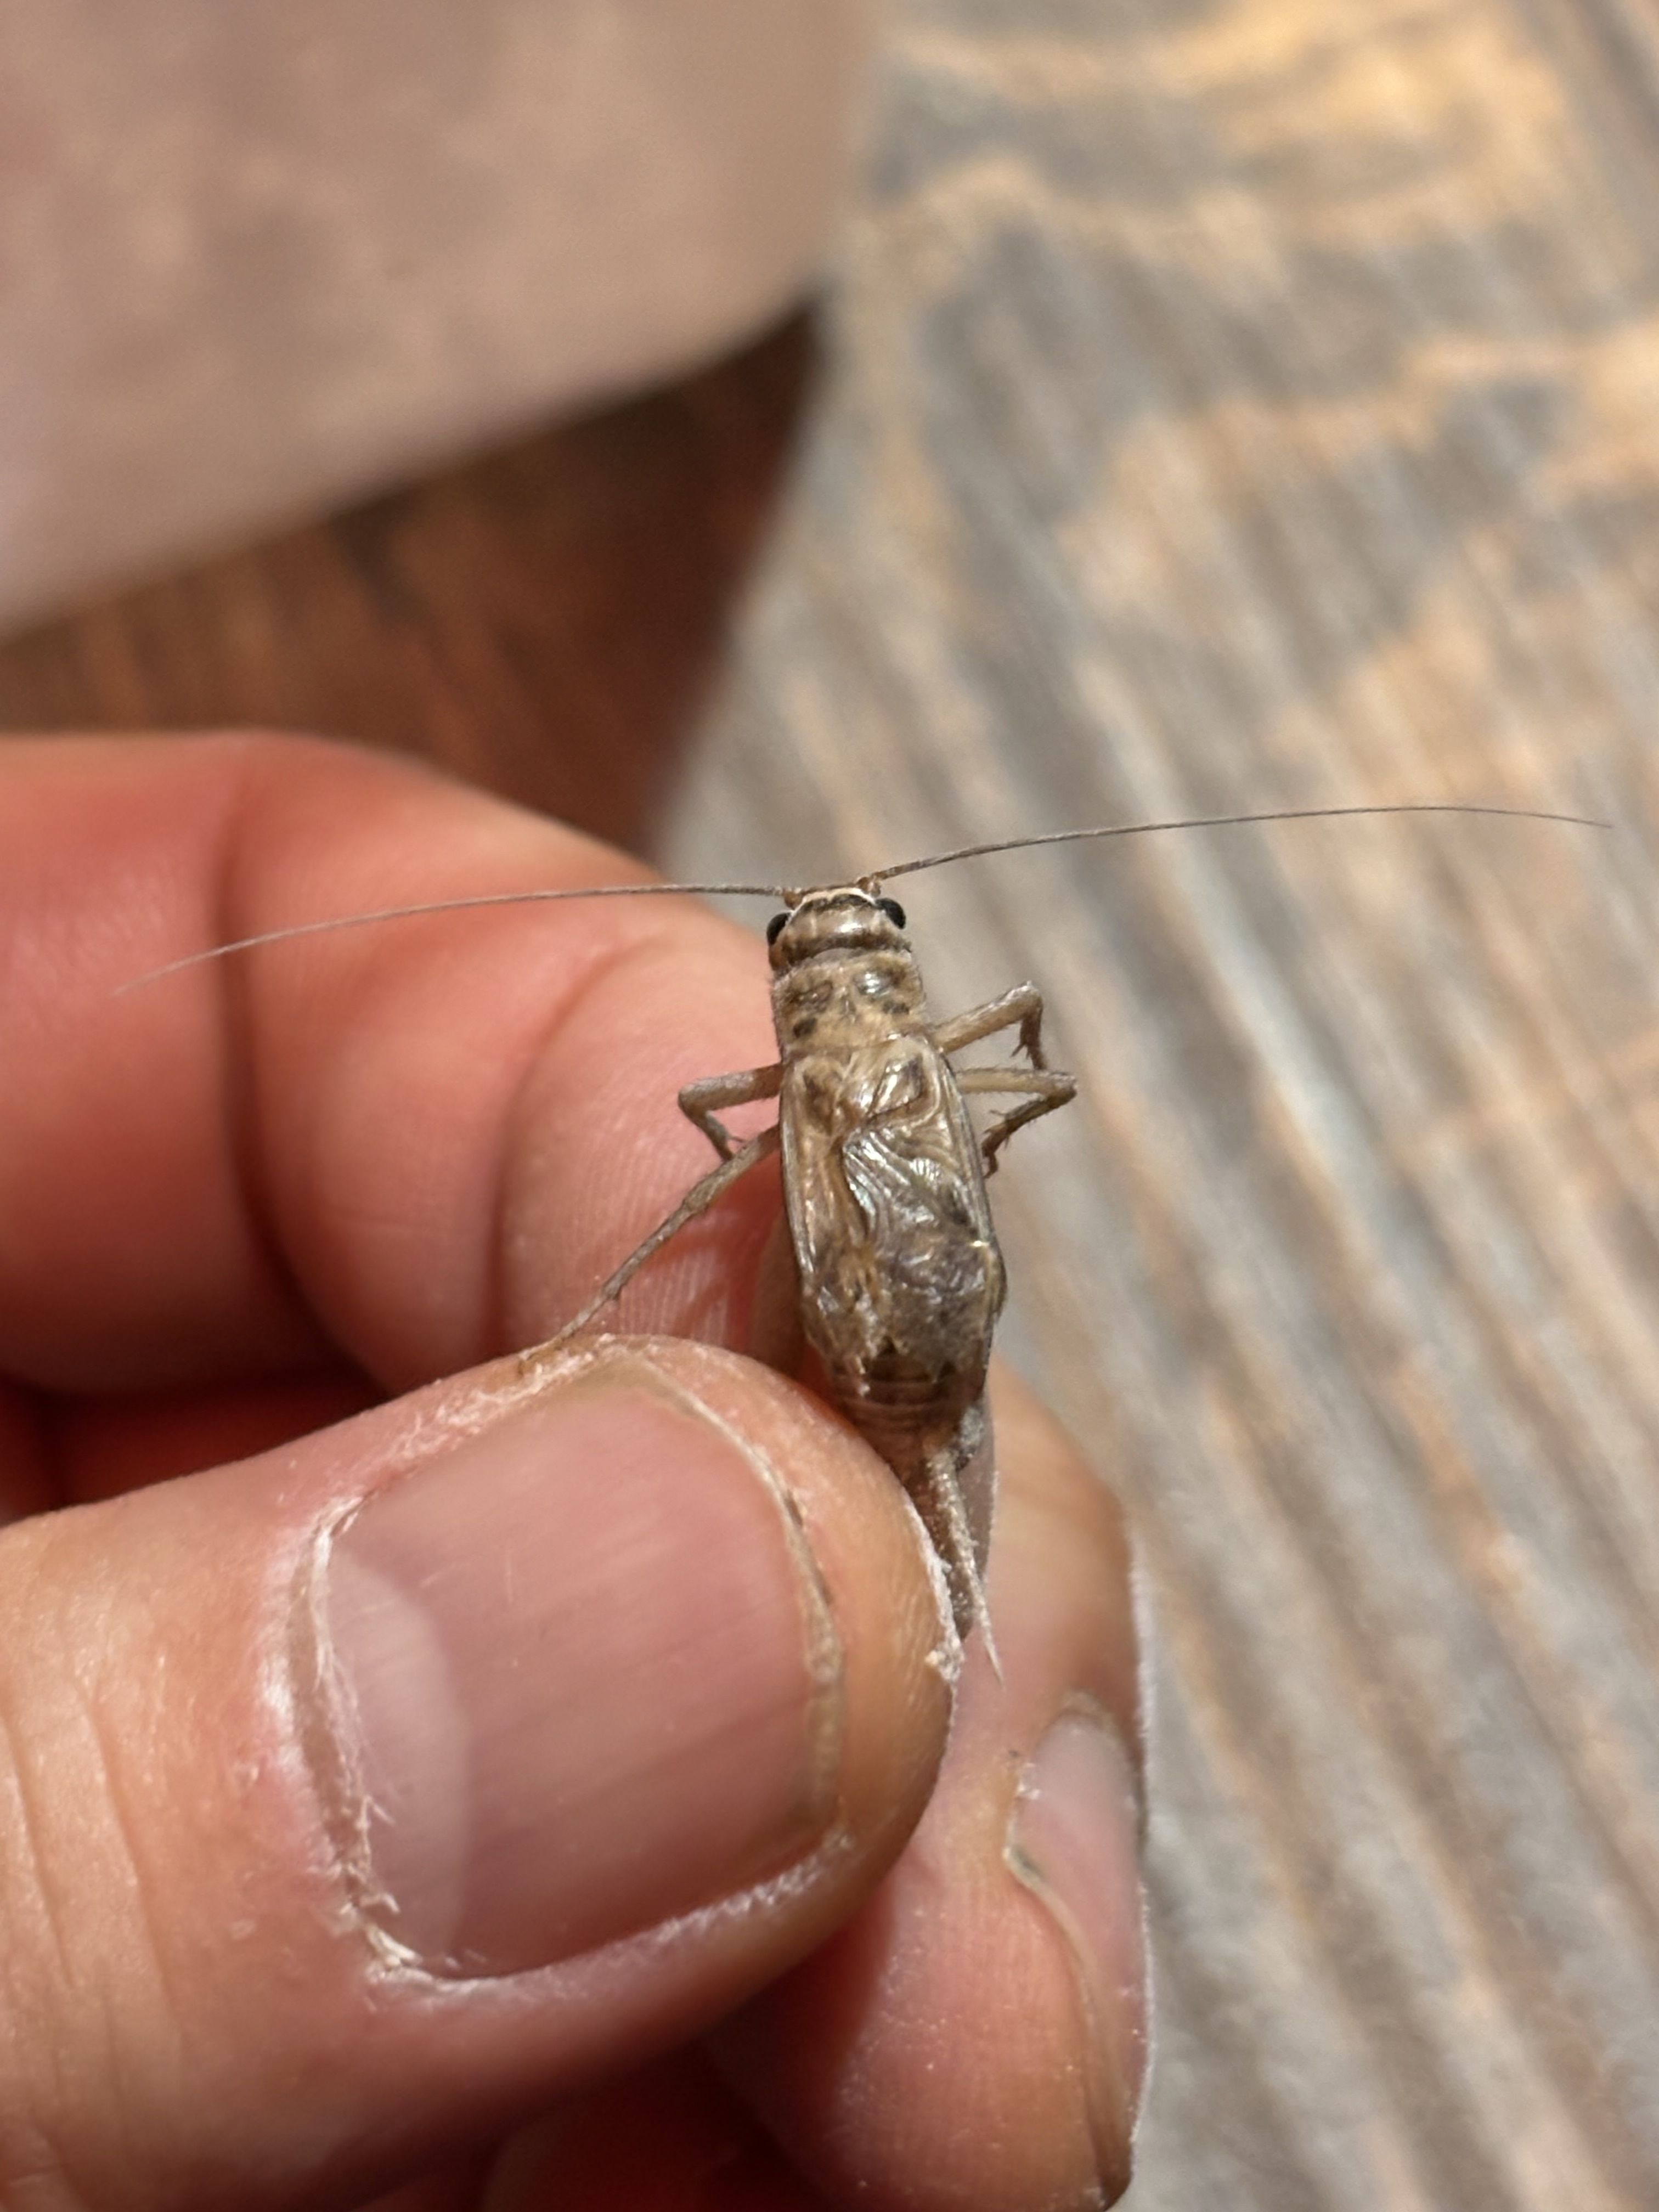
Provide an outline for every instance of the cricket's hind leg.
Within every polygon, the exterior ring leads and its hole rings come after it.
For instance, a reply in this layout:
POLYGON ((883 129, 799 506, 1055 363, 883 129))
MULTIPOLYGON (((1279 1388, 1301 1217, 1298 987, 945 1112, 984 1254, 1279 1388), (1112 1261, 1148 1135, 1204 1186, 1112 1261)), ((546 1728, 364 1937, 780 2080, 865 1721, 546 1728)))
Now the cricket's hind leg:
POLYGON ((968 1408, 950 1438, 925 1450, 900 1474, 943 1568, 957 1633, 963 1639, 977 1626, 994 1671, 1001 1680, 1002 1671, 982 1581, 988 1552, 994 1487, 994 1454, 989 1417, 982 1400, 968 1408))
POLYGON ((708 1138, 722 1161, 729 1161, 737 1155, 740 1143, 717 1117, 715 1109, 772 1098, 779 1096, 784 1071, 781 1062, 750 1070, 698 1079, 684 1086, 678 1095, 681 1111, 708 1138))
POLYGON ((709 1208, 724 1192, 767 1156, 778 1150, 781 1138, 775 1124, 742 1145, 696 1184, 675 1210, 651 1232, 580 1310, 549 1340, 519 1354, 526 1370, 556 1354, 587 1327, 608 1304, 615 1301, 641 1268, 693 1219, 709 1208))

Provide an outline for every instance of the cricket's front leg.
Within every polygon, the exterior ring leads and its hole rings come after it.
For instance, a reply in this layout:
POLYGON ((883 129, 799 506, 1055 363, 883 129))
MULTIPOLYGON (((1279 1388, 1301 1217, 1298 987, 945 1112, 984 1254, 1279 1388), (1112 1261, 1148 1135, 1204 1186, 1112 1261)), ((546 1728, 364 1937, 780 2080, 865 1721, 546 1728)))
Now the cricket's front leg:
POLYGON ((740 1143, 717 1118, 715 1110, 778 1097, 784 1071, 780 1063, 755 1069, 698 1079, 682 1089, 678 1097, 681 1110, 708 1139, 723 1161, 732 1158, 740 1143))
POLYGON ((1027 982, 1014 987, 994 1000, 952 1017, 935 1025, 935 1037, 940 1049, 948 1054, 1018 1023, 1019 1030, 1019 1046, 1035 1069, 1046 1070, 1048 1064, 1041 1042, 1044 1003, 1036 985, 1027 982))

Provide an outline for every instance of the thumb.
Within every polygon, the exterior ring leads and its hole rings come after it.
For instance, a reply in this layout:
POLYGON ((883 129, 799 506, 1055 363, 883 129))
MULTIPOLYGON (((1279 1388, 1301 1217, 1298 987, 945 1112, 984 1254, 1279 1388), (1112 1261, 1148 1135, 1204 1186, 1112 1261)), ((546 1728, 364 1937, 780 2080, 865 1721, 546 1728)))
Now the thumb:
POLYGON ((52 2207, 268 2205, 374 2191, 708 2023, 816 1945, 870 1890, 921 1813, 944 1741, 949 1703, 933 1581, 897 1486, 863 1447, 788 1385, 734 1356, 687 1344, 605 1342, 539 1375, 507 1361, 241 1464, 15 1526, 0 1545, 0 2200, 52 2207))

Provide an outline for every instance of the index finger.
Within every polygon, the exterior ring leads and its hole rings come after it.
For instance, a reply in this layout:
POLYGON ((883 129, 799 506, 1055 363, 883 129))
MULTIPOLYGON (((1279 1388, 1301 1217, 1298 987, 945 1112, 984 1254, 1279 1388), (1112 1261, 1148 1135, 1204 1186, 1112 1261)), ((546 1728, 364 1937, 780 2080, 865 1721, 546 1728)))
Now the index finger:
MULTIPOLYGON (((8 743, 0 764, 0 1367, 23 1382, 82 1393, 196 1385, 303 1370, 336 1348, 394 1389, 548 1335, 710 1163, 708 1147, 672 1104, 684 1081, 771 1058, 763 952, 744 933, 687 902, 625 899, 495 908, 353 929, 240 954, 114 997, 134 977, 205 945, 302 921, 432 898, 616 880, 633 865, 586 839, 404 763, 310 740, 250 738, 8 743)), ((776 1194, 758 1182, 697 1224, 642 1279, 628 1321, 733 1340, 776 1194)))

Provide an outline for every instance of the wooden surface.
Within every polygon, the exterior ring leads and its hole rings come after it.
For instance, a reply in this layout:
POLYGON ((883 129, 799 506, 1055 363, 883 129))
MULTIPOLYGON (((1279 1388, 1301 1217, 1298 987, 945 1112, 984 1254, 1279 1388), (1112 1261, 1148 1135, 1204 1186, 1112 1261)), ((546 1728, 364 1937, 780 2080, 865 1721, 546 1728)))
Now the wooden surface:
POLYGON ((1018 1140, 994 1189, 1016 1291, 1009 1341, 1131 1504, 1159 1630, 1152 1881, 1161 2029, 1134 2212, 1650 2212, 1659 2203, 1659 1074, 1654 874, 1659 688, 1659 15, 1606 0, 1380 0, 1355 10, 1303 0, 911 0, 902 9, 872 191, 847 252, 830 389, 802 481, 672 840, 677 866, 796 879, 1018 829, 1303 801, 1478 796, 1610 814, 1613 836, 1446 823, 1236 831, 979 862, 902 886, 939 1007, 1036 978, 1080 1102, 1018 1140))
MULTIPOLYGON (((1360 10, 1293 0, 900 0, 868 194, 849 237, 810 451, 751 596, 726 690, 684 775, 662 852, 684 870, 817 878, 963 839, 1111 818, 1301 802, 1461 797, 1582 808, 1614 817, 1614 833, 1408 822, 1217 833, 977 862, 904 887, 939 1007, 1036 978, 1080 1102, 1021 1139, 994 1190, 1017 1291, 1006 1339, 1131 1503, 1158 1632, 1152 1881, 1161 2045, 1131 2204, 1151 2212, 1651 2212, 1659 2193, 1659 1040, 1654 1018, 1659 665, 1659 17, 1624 0, 1379 0, 1360 10)), ((577 655, 536 659, 512 697, 446 662, 462 744, 499 745, 495 719, 565 732, 586 683, 634 713, 624 672, 654 648, 650 596, 577 655)), ((422 539, 422 598, 362 652, 423 655, 461 601, 495 635, 480 556, 512 470, 482 503, 453 500, 422 539)), ((130 655, 131 614, 106 609, 0 656, 0 715, 15 726, 56 682, 54 720, 79 720, 98 654, 130 655)), ((291 589, 286 718, 359 729, 335 646, 312 651, 291 589)), ((629 813, 573 767, 568 739, 550 764, 495 757, 492 779, 629 813)), ((788 409, 721 460, 757 516, 788 409)), ((221 611, 201 584, 170 650, 210 660, 221 611)), ((140 665, 104 721, 173 712, 140 665)), ((292 573, 313 579, 337 554, 319 538, 292 573)), ((656 721, 682 727, 689 680, 656 721)))

